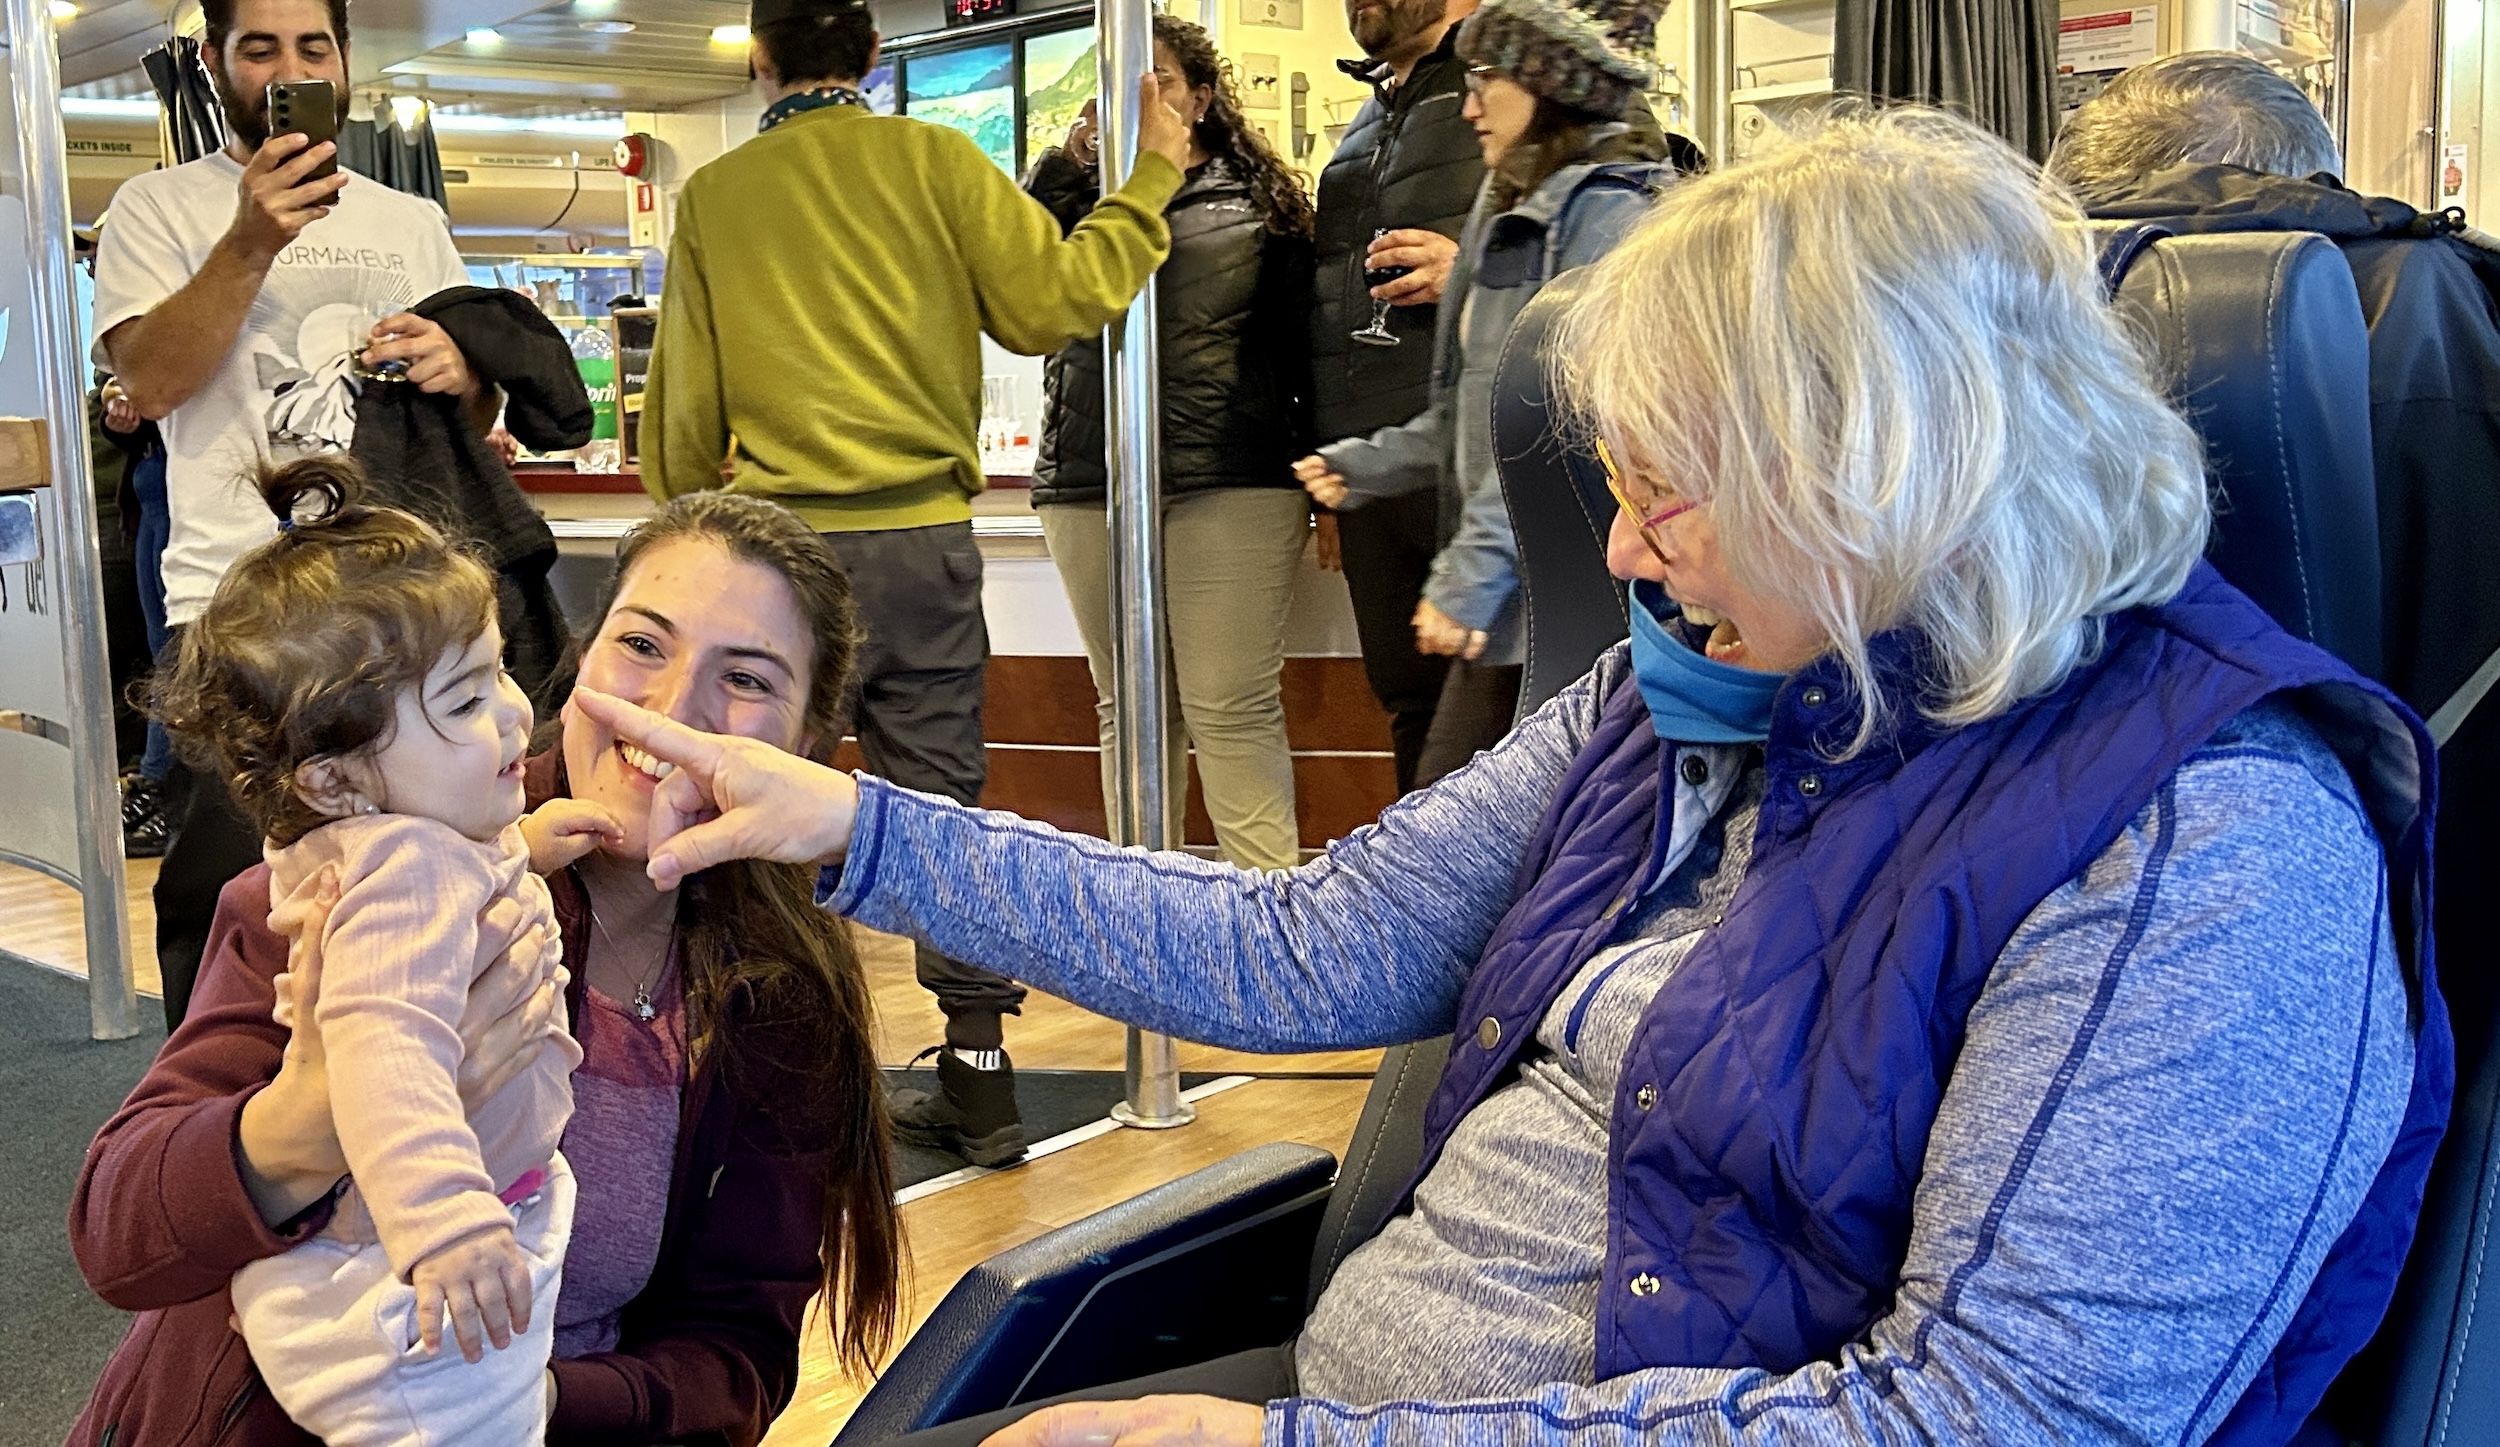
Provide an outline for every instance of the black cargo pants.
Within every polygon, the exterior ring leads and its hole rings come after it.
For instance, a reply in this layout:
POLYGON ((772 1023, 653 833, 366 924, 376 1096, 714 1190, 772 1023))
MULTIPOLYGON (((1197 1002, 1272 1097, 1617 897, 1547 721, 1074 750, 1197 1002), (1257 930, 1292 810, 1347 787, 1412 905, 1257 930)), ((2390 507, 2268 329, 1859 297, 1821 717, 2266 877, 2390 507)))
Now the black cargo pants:
MULTIPOLYGON (((988 637, 981 604, 983 565, 969 521, 919 528, 823 534, 850 576, 864 634, 849 718, 869 772, 905 787, 977 804, 987 776, 982 720, 988 637)), ((1002 1048, 1001 1015, 1018 1013, 1027 992, 1010 979, 920 946, 916 954, 916 977, 936 998, 946 1017, 946 1043, 960 1051, 1002 1048)))

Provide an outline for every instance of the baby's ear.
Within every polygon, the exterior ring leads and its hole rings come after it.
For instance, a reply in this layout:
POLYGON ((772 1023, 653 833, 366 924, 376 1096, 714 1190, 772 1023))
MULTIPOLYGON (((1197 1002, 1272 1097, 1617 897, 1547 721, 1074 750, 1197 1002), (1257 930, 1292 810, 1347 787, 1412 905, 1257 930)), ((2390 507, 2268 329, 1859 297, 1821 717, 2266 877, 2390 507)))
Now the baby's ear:
POLYGON ((343 818, 367 812, 369 801, 340 760, 325 756, 308 761, 297 768, 291 781, 296 796, 319 813, 331 818, 343 818))

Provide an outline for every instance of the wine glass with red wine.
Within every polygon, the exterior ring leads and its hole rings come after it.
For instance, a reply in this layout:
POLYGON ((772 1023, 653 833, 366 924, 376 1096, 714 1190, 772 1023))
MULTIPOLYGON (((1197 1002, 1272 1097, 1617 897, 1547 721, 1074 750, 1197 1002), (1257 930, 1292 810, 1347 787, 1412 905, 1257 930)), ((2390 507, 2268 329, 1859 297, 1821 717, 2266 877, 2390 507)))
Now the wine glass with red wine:
MULTIPOLYGON (((1386 328, 1385 322, 1392 303, 1374 296, 1373 301, 1373 315, 1368 327, 1350 333, 1352 340, 1362 344, 1380 347, 1393 347, 1401 344, 1401 339, 1386 328)), ((1409 274, 1412 267, 1395 266, 1375 269, 1367 267, 1363 274, 1366 288, 1376 288, 1409 274)), ((1376 230, 1373 237, 1374 243, 1388 234, 1388 229, 1376 230)))

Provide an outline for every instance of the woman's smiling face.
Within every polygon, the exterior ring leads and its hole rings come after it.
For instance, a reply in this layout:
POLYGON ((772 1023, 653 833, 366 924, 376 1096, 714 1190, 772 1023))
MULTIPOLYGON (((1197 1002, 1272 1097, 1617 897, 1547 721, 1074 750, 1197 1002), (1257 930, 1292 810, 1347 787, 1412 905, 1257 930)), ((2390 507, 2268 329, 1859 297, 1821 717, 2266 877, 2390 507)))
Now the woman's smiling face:
MULTIPOLYGON (((583 652, 578 682, 667 716, 698 730, 749 737, 795 753, 806 751, 805 710, 811 686, 814 637, 789 586, 775 570, 738 558, 710 538, 686 537, 652 546, 625 576, 596 637, 583 652)), ((610 808, 625 831, 619 854, 642 858, 651 791, 665 769, 568 705, 564 713, 563 749, 572 796, 610 808)))

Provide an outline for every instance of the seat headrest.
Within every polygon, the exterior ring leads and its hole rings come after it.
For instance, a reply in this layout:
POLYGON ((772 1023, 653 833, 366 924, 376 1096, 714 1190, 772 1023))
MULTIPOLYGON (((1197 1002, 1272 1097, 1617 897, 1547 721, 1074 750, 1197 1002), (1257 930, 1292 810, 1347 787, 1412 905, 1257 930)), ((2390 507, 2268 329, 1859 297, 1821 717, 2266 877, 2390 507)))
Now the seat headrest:
POLYGON ((2278 232, 2172 236, 2150 241, 2126 228, 2107 228, 2111 242, 2134 251, 2114 294, 2119 312, 2150 342, 2153 361, 2172 399, 2205 439, 2216 514, 2208 556, 2219 571, 2292 632, 2322 646, 2365 674, 2377 675, 2381 653, 2379 540, 2371 434, 2368 339, 2351 270, 2335 244, 2315 234, 2278 232))
POLYGON ((1605 539, 1616 508, 1594 455, 1574 428, 1564 424, 1552 400, 1546 338, 1577 292, 1583 278, 1569 271, 1546 284, 1516 319, 1499 359, 1493 397, 1493 439, 1499 474, 1517 545, 1527 654, 1518 712, 1522 718, 1588 671, 1600 654, 1629 634, 1625 594, 1605 568, 1605 539))
MULTIPOLYGON (((2365 674, 2377 675, 2381 653, 2379 546, 2369 407, 2368 337, 2351 271, 2334 244, 2314 234, 2273 232, 2159 237, 2110 227, 2130 254, 2114 293, 2117 309, 2147 342, 2156 373, 2205 442, 2216 516, 2208 553, 2218 570, 2292 632, 2329 650, 2365 674)), ((1546 339, 1581 282, 1569 273, 1548 284, 1516 321, 1500 360, 1493 401, 1494 449, 1518 544, 1528 656, 1520 703, 1522 716, 1578 677, 1627 630, 1622 591, 1604 569, 1604 540, 1615 508, 1593 455, 1559 419, 1550 392, 1546 339)))

